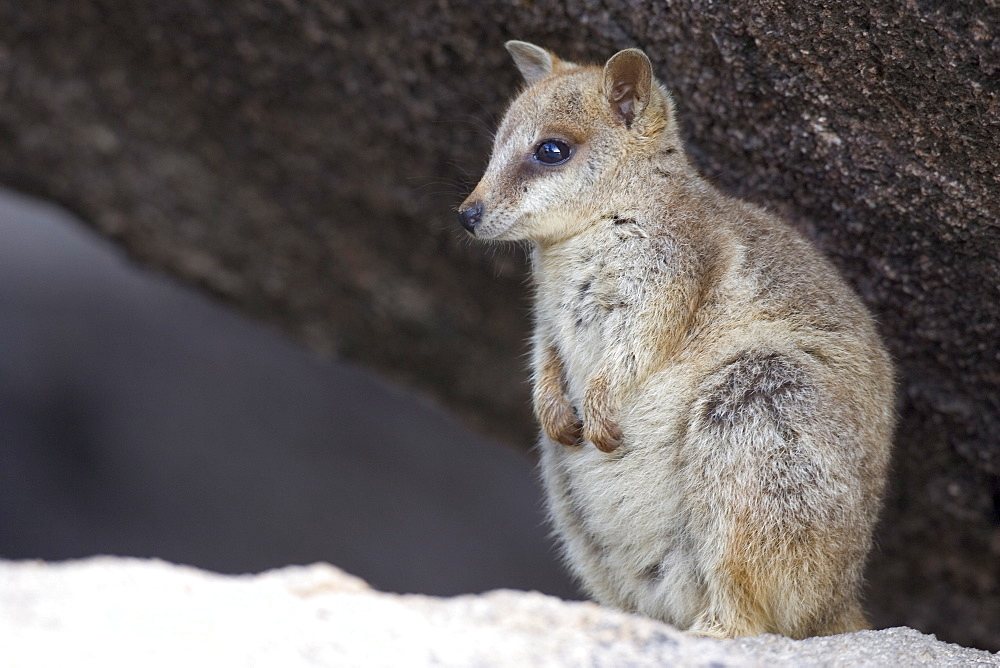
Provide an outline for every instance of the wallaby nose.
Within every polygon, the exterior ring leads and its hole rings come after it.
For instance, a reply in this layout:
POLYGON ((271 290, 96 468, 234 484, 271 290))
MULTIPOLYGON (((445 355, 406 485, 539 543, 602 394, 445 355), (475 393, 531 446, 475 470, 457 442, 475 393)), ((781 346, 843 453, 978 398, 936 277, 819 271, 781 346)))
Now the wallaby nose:
POLYGON ((458 214, 461 225, 468 231, 474 233, 474 229, 480 221, 484 211, 483 203, 478 200, 459 209, 458 214))

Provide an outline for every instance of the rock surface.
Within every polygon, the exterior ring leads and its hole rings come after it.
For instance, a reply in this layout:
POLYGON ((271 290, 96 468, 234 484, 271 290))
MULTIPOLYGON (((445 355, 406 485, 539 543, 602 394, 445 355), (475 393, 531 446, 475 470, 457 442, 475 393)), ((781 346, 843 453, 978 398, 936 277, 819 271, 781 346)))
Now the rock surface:
POLYGON ((486 160, 489 131, 518 80, 500 44, 509 37, 536 41, 569 58, 598 60, 625 46, 643 46, 677 98, 691 152, 704 171, 724 187, 784 212, 817 240, 876 312, 900 369, 900 427, 892 488, 870 574, 870 608, 878 625, 908 624, 965 643, 1000 649, 1000 302, 995 298, 1000 280, 1000 14, 995 3, 886 0, 829 3, 741 2, 464 2, 413 1, 405 6, 359 0, 250 0, 222 5, 212 0, 73 1, 26 0, 0 6, 0 182, 63 202, 139 259, 201 286, 330 354, 362 362, 434 394, 477 424, 527 447, 532 431, 521 355, 526 332, 524 274, 518 253, 463 245, 450 214, 486 160))
POLYGON ((693 637, 659 622, 606 609, 589 602, 566 602, 536 593, 507 590, 448 598, 377 593, 360 580, 326 564, 288 567, 258 575, 224 576, 158 561, 102 557, 73 562, 0 562, 0 641, 5 666, 175 666, 179 665, 302 666, 726 666, 1000 666, 998 655, 948 644, 905 627, 796 641, 770 635, 724 642, 693 637))

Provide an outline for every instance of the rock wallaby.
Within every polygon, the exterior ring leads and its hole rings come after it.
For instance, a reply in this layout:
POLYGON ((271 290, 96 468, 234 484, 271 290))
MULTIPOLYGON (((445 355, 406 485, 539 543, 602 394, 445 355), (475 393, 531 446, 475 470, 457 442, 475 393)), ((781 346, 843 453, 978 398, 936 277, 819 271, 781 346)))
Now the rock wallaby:
POLYGON ((603 67, 574 65, 535 45, 512 40, 506 46, 527 83, 500 124, 486 174, 459 210, 460 223, 478 239, 530 241, 535 292, 533 351, 534 410, 541 426, 541 467, 550 514, 568 564, 590 595, 602 603, 653 617, 706 636, 733 637, 773 632, 797 638, 853 631, 867 626, 859 599, 863 568, 884 487, 894 421, 892 366, 865 307, 818 251, 789 225, 759 207, 724 195, 698 175, 685 154, 670 94, 654 79, 649 58, 637 48, 617 52, 603 67))

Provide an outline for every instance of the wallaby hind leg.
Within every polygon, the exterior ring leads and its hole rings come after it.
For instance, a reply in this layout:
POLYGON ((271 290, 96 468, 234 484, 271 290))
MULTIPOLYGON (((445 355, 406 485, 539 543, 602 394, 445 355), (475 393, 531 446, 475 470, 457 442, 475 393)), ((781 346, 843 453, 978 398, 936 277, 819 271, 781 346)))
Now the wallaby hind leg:
POLYGON ((869 628, 853 590, 851 579, 816 572, 815 549, 810 550, 811 555, 772 552, 769 556, 758 550, 758 560, 751 554, 755 548, 767 547, 763 540, 742 546, 729 545, 738 551, 741 561, 725 560, 709 579, 709 592, 707 607, 691 627, 692 632, 701 635, 726 638, 752 636, 764 633, 778 633, 795 638, 840 634, 869 628))
POLYGON ((856 630, 866 625, 857 602, 857 588, 869 540, 870 520, 851 493, 851 465, 841 454, 852 450, 851 437, 818 416, 817 404, 822 401, 822 388, 810 369, 788 353, 748 350, 720 369, 704 390, 695 428, 689 433, 688 449, 692 454, 688 470, 698 525, 694 534, 703 536, 704 574, 708 592, 706 608, 692 629, 699 633, 732 637, 769 632, 798 637, 856 630))
POLYGON ((811 635, 822 636, 843 634, 863 630, 868 630, 872 628, 859 603, 855 601, 851 605, 845 606, 843 610, 831 615, 819 623, 811 635))

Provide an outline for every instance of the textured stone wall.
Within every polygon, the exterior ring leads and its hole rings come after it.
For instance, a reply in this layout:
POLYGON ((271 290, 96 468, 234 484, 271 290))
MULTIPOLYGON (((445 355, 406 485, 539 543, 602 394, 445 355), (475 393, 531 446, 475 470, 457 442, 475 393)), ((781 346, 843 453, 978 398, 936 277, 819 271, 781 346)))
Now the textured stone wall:
POLYGON ((194 283, 328 354, 360 361, 432 394, 479 426, 528 447, 532 438, 524 369, 527 293, 519 249, 470 246, 454 227, 451 210, 475 180, 488 155, 489 132, 519 80, 501 45, 508 37, 533 40, 569 58, 600 61, 621 47, 641 45, 676 96, 690 150, 701 168, 723 188, 781 211, 804 229, 829 254, 876 313, 900 369, 900 423, 892 487, 870 573, 869 606, 878 625, 905 623, 965 644, 1000 648, 1000 205, 1000 11, 994 2, 762 2, 431 2, 255 0, 222 4, 209 0, 27 0, 0 4, 0 183, 61 201, 125 247, 139 261, 194 283))

